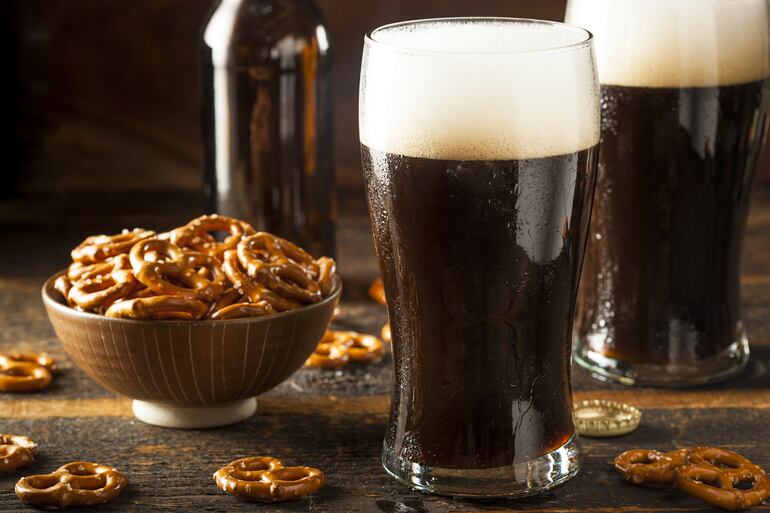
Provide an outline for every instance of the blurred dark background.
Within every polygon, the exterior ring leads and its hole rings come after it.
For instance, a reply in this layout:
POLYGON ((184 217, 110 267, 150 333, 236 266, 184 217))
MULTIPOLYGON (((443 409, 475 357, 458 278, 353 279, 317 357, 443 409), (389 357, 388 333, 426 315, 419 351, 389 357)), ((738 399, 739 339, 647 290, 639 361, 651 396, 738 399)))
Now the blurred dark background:
MULTIPOLYGON (((0 194, 0 224, 31 222, 41 216, 59 224, 129 214, 153 228, 164 228, 157 216, 178 212, 179 216, 197 213, 200 207, 201 159, 197 44, 202 24, 214 0, 2 0, 0 8, 0 36, 5 57, 0 111, 4 145, 3 179, 0 194)), ((491 15, 562 19, 565 0, 319 0, 331 30, 334 59, 335 166, 343 213, 362 209, 363 195, 357 132, 357 93, 363 33, 379 25, 402 19, 458 15, 491 15)), ((761 179, 770 179, 770 166, 765 158, 761 179)))

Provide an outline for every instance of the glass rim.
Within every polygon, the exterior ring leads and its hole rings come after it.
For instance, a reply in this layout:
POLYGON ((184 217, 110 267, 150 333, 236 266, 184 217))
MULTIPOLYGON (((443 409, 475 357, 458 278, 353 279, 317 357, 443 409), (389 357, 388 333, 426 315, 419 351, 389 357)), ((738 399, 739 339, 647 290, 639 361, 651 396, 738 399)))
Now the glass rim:
POLYGON ((396 22, 380 26, 366 33, 364 39, 366 45, 390 50, 394 52, 429 55, 508 55, 546 53, 578 50, 592 44, 594 36, 589 30, 578 26, 556 21, 529 18, 468 16, 470 17, 448 17, 415 19, 396 22), (383 42, 376 39, 376 32, 402 27, 425 25, 433 23, 447 23, 447 22, 470 23, 483 23, 498 22, 516 24, 531 24, 563 29, 582 34, 584 37, 576 42, 529 49, 494 50, 445 50, 425 49, 404 45, 383 42))

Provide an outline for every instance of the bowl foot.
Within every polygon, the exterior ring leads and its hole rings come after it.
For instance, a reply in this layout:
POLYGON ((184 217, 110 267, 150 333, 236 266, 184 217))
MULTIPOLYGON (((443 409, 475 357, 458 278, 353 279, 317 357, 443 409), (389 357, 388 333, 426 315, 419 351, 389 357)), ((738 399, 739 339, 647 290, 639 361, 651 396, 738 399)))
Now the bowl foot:
POLYGON ((256 398, 251 398, 240 400, 222 404, 206 406, 178 406, 165 403, 137 400, 133 400, 132 410, 136 418, 145 423, 166 428, 189 429, 198 429, 219 427, 229 425, 249 418, 256 412, 257 406, 256 398))

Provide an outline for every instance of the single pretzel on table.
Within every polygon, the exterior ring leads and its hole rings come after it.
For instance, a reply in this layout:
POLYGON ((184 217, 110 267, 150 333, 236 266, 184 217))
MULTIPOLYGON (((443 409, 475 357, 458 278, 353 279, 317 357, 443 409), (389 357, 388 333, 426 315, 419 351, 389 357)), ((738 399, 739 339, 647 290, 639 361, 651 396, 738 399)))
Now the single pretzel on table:
POLYGON ((656 485, 660 486, 673 484, 674 478, 674 469, 688 462, 689 449, 681 449, 663 453, 655 450, 635 449, 624 452, 616 457, 613 462, 616 469, 623 474, 628 481, 636 485, 656 485))
POLYGON ((8 472, 25 466, 32 462, 37 452, 37 445, 29 438, 25 436, 9 434, 0 434, 0 473, 8 472))
POLYGON ((690 464, 679 467, 675 471, 675 484, 677 488, 696 498, 718 507, 732 511, 736 511, 752 507, 760 504, 770 496, 770 482, 764 472, 757 473, 755 464, 750 463, 737 474, 735 469, 731 472, 709 464, 690 464), (747 485, 747 487, 737 487, 740 485, 747 485))
POLYGON ((55 360, 45 352, 41 353, 30 353, 8 352, 0 353, 0 366, 10 364, 14 362, 26 362, 36 364, 46 368, 50 371, 56 371, 58 368, 55 360))
POLYGON ((0 392, 32 392, 41 390, 47 387, 52 381, 52 373, 47 367, 26 361, 18 361, 7 359, 0 363, 0 392))
POLYGON ((277 502, 290 500, 309 495, 320 489, 325 483, 325 476, 323 472, 317 469, 303 466, 285 467, 280 460, 270 457, 250 457, 237 460, 218 470, 214 475, 214 480, 219 488, 229 494, 234 495, 250 501, 271 502, 277 502))
POLYGON ((125 489, 128 483, 126 476, 112 467, 90 462, 75 462, 64 465, 50 474, 44 474, 27 476, 20 479, 15 486, 15 493, 25 503, 36 506, 55 506, 62 509, 71 506, 81 507, 101 504, 111 501, 125 489))
POLYGON ((315 351, 306 362, 307 366, 322 368, 339 368, 351 361, 361 363, 370 363, 378 360, 384 355, 384 347, 381 341, 374 336, 350 331, 341 331, 327 330, 315 351))

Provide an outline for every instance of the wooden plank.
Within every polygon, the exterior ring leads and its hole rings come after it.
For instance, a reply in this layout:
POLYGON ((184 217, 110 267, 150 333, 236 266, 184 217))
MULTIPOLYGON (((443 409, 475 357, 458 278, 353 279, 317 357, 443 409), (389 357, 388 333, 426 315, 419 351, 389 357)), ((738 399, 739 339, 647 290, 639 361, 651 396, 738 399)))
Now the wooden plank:
MULTIPOLYGON (((129 475, 131 486, 107 511, 154 513, 174 509, 181 511, 290 511, 420 513, 471 511, 537 511, 545 513, 581 511, 713 511, 696 501, 670 491, 637 488, 623 482, 608 463, 618 452, 637 447, 668 449, 699 444, 731 447, 766 467, 770 467, 770 454, 763 436, 770 421, 770 410, 743 410, 737 424, 735 409, 653 409, 646 411, 644 423, 634 434, 612 439, 584 439, 585 464, 580 475, 565 485, 537 498, 518 501, 493 500, 487 501, 456 500, 415 493, 386 476, 380 467, 379 456, 386 418, 351 408, 327 414, 316 408, 305 411, 266 410, 245 422, 222 429, 191 431, 166 430, 147 426, 128 418, 56 418, 43 420, 2 419, 2 431, 26 433, 40 444, 40 457, 24 471, 0 475, 0 511, 24 511, 11 489, 20 475, 50 471, 64 463, 80 459, 99 461, 114 465, 129 475), (267 453, 283 459, 286 463, 315 466, 327 472, 329 485, 311 499, 274 507, 252 505, 227 497, 216 489, 211 476, 218 467, 238 457, 267 453)), ((757 511, 769 511, 766 505, 757 511)))
MULTIPOLYGON (((628 403, 642 409, 679 410, 684 408, 711 409, 770 409, 770 390, 757 390, 751 391, 727 390, 716 394, 712 391, 684 391, 649 389, 575 391, 573 397, 575 401, 600 398, 628 403)), ((122 397, 106 397, 87 399, 5 399, 0 401, 0 417, 8 419, 34 419, 96 417, 132 417, 130 400, 122 397)), ((297 412, 326 416, 347 415, 355 413, 383 417, 388 415, 390 399, 388 395, 356 396, 311 395, 272 395, 263 396, 259 400, 259 414, 291 414, 297 412)))

